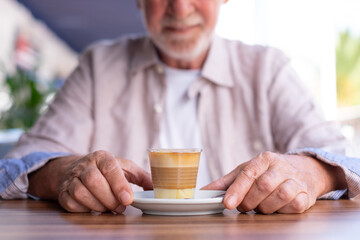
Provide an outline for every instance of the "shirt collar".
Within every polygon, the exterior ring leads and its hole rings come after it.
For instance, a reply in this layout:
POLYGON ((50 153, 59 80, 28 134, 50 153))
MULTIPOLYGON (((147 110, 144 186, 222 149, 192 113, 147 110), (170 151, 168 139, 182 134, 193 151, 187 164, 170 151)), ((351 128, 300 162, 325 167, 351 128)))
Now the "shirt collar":
POLYGON ((231 78, 231 72, 230 55, 228 54, 227 47, 224 40, 218 36, 214 34, 211 44, 210 49, 202 70, 202 77, 218 85, 228 87, 232 87, 234 84, 233 78, 231 78))
MULTIPOLYGON (((215 34, 212 38, 210 49, 201 72, 201 76, 206 79, 218 85, 228 87, 232 87, 234 84, 233 79, 229 76, 231 76, 231 72, 230 57, 226 49, 227 47, 224 40, 216 35, 215 34)), ((145 37, 141 45, 137 45, 132 59, 130 63, 130 72, 135 73, 148 67, 159 65, 162 64, 158 57, 155 46, 149 37, 145 37)))
POLYGON ((156 49, 153 43, 149 37, 145 37, 138 41, 142 40, 142 44, 134 44, 135 49, 133 49, 134 53, 133 57, 130 61, 130 72, 133 73, 143 70, 154 65, 160 64, 160 62, 156 52, 156 49))

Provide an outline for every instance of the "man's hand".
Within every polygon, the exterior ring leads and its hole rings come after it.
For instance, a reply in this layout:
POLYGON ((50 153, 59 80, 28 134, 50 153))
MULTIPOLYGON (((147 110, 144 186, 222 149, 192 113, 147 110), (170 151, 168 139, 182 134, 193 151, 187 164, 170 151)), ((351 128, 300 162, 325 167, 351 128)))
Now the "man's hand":
POLYGON ((240 165, 230 173, 203 188, 208 189, 227 190, 226 194, 223 201, 226 208, 231 209, 237 208, 240 212, 245 212, 253 210, 267 214, 276 212, 283 213, 301 213, 308 209, 315 204, 317 198, 326 193, 333 190, 346 188, 345 177, 340 168, 334 167, 307 156, 287 155, 265 152, 251 160, 240 165))
POLYGON ((102 212, 110 210, 121 214, 129 204, 133 202, 133 194, 130 183, 136 184, 142 187, 146 190, 152 189, 152 182, 150 174, 131 161, 123 159, 117 159, 111 154, 105 151, 97 151, 82 157, 69 157, 56 159, 50 162, 42 168, 29 176, 29 193, 44 198, 53 199, 57 199, 62 207, 71 212, 84 212, 95 211, 102 212))

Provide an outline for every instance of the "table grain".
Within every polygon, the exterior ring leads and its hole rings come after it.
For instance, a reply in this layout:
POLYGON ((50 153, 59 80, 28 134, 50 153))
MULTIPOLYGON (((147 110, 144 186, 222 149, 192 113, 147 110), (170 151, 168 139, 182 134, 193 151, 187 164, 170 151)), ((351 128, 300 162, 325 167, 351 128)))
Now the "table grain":
POLYGON ((325 200, 319 201, 309 210, 302 214, 275 214, 267 215, 251 213, 241 214, 236 211, 225 210, 223 214, 199 216, 159 216, 143 215, 141 211, 132 207, 128 208, 124 214, 115 215, 111 213, 104 213, 99 215, 88 213, 69 213, 63 210, 56 202, 27 200, 2 200, 0 204, 0 240, 25 239, 170 239, 174 240, 181 239, 274 239, 282 240, 293 239, 305 240, 316 239, 360 239, 360 201, 342 200, 335 201, 325 200))

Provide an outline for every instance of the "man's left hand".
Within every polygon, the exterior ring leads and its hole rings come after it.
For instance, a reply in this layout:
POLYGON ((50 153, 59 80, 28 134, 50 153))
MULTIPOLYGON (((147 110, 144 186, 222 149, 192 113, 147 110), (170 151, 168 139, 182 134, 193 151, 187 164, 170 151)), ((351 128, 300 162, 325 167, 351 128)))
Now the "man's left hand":
POLYGON ((227 209, 232 209, 236 208, 241 212, 245 212, 253 210, 267 214, 276 212, 283 213, 301 213, 305 211, 315 204, 317 198, 326 193, 333 190, 346 188, 345 177, 340 168, 331 166, 327 164, 308 156, 278 154, 269 152, 264 152, 251 160, 240 165, 230 173, 206 186, 202 189, 226 190, 223 202, 227 209))

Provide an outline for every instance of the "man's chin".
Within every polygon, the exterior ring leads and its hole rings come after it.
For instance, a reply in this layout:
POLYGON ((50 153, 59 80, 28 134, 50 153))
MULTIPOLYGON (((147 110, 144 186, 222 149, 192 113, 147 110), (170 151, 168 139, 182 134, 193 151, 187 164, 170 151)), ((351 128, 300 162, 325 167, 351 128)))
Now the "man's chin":
POLYGON ((175 60, 184 61, 191 61, 195 59, 200 56, 202 52, 195 52, 191 51, 189 52, 167 52, 166 55, 171 58, 175 60))
POLYGON ((189 61, 195 59, 208 50, 210 43, 207 41, 202 41, 194 43, 195 42, 186 42, 176 41, 178 42, 166 43, 155 43, 155 44, 161 52, 163 54, 175 60, 189 61))

